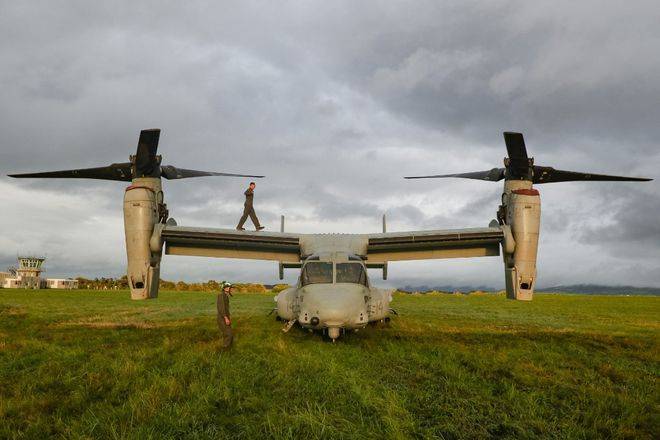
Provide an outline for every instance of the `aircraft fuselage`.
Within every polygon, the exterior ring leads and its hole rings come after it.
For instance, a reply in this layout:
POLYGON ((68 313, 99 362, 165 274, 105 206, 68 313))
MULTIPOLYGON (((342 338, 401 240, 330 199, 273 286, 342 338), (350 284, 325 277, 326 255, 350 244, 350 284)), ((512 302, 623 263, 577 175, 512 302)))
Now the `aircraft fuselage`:
POLYGON ((356 330, 365 327, 368 323, 385 319, 389 312, 389 304, 392 298, 391 290, 376 289, 370 286, 365 265, 359 257, 344 254, 339 256, 335 254, 330 256, 314 255, 306 259, 302 267, 297 285, 280 292, 275 298, 278 316, 283 320, 296 322, 304 328, 327 331, 328 336, 334 340, 338 337, 342 329, 356 330))

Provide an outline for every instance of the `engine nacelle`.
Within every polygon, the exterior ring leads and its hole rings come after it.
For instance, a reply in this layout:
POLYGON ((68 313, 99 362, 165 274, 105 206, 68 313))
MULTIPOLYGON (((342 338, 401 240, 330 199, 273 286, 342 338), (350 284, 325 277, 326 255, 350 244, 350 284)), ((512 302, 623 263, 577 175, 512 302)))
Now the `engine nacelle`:
POLYGON ((160 263, 162 251, 162 243, 154 249, 152 237, 155 227, 159 223, 161 215, 159 210, 163 203, 163 195, 160 178, 135 178, 125 192, 124 201, 124 220, 128 268, 127 273, 132 300, 156 298, 158 294, 159 283, 160 263))
POLYGON ((504 252, 506 290, 508 299, 527 300, 532 299, 536 281, 536 265, 540 225, 541 205, 539 192, 532 188, 531 182, 514 180, 505 182, 505 192, 503 196, 503 201, 505 208, 505 223, 510 227, 514 242, 513 253, 504 252))

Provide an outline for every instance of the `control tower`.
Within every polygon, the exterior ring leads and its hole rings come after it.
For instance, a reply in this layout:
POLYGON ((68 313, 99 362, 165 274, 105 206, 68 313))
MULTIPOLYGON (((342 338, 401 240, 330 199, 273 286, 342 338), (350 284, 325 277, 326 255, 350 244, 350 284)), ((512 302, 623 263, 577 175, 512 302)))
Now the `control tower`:
POLYGON ((26 256, 19 256, 18 261, 19 265, 18 268, 10 267, 7 272, 0 272, 0 288, 47 289, 78 289, 78 280, 70 278, 51 278, 47 279, 40 277, 44 269, 42 267, 46 257, 26 256))
POLYGON ((38 289, 45 287, 45 284, 40 275, 43 270, 42 267, 45 257, 25 256, 18 256, 19 267, 16 270, 17 277, 20 281, 21 287, 25 288, 38 289))

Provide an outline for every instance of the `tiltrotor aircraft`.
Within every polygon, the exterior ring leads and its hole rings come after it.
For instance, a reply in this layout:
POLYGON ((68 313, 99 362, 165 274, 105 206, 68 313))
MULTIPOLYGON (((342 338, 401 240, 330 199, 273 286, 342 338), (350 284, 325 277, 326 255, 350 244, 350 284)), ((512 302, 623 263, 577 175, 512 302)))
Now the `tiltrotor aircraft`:
POLYGON ((286 331, 296 322, 305 328, 325 331, 334 342, 342 330, 361 329, 369 323, 388 319, 391 291, 373 288, 366 273, 368 268, 381 269, 385 280, 389 261, 495 256, 503 253, 507 298, 531 301, 536 282, 536 266, 540 219, 540 196, 532 184, 582 180, 645 181, 652 179, 612 176, 573 172, 538 166, 527 155, 522 133, 503 133, 508 153, 503 167, 481 172, 415 177, 410 178, 459 177, 492 181, 504 180, 504 189, 497 217, 488 227, 466 229, 386 232, 384 217, 382 233, 364 234, 307 234, 285 233, 283 217, 280 232, 255 232, 213 228, 180 227, 170 218, 164 201, 161 178, 172 179, 206 176, 264 177, 247 175, 198 171, 160 165, 161 157, 156 155, 160 133, 159 128, 141 131, 136 154, 127 162, 97 168, 10 175, 16 177, 78 178, 131 181, 124 194, 124 222, 128 264, 127 275, 133 300, 157 298, 161 257, 164 249, 165 254, 279 261, 280 280, 286 267, 301 269, 297 284, 283 291, 275 298, 278 318, 287 321, 286 331))

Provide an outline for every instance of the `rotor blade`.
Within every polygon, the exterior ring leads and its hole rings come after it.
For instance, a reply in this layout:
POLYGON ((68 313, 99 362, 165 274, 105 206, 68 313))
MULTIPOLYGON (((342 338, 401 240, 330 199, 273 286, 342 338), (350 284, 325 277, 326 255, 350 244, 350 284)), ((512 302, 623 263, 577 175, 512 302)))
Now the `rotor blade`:
POLYGON ((508 157, 513 160, 518 159, 523 159, 526 161, 528 157, 524 141, 523 134, 515 132, 505 132, 503 133, 508 154, 508 157))
POLYGON ((160 129, 145 129, 140 132, 135 161, 136 169, 136 177, 157 177, 158 165, 158 161, 156 157, 160 133, 160 129))
POLYGON ((507 179, 518 179, 528 180, 532 178, 531 161, 528 157, 522 133, 510 132, 505 132, 503 133, 508 154, 508 162, 506 162, 507 172, 507 179))
POLYGON ((403 178, 408 179, 438 178, 449 178, 453 177, 458 178, 465 178, 478 180, 493 181, 498 181, 504 179, 504 168, 495 168, 486 171, 452 174, 439 175, 419 176, 408 176, 403 178))
POLYGON ((170 165, 161 166, 161 176, 169 180, 195 177, 214 176, 244 177, 257 178, 262 178, 265 176, 257 175, 251 175, 239 174, 216 172, 211 172, 178 168, 170 165))
POLYGON ((633 177, 606 175, 568 171, 555 169, 550 167, 535 166, 533 182, 537 184, 546 183, 578 181, 650 181, 654 179, 633 177))
POLYGON ((116 163, 108 166, 92 168, 67 170, 35 173, 12 174, 8 177, 19 178, 80 178, 125 181, 130 181, 132 177, 131 163, 116 163))

